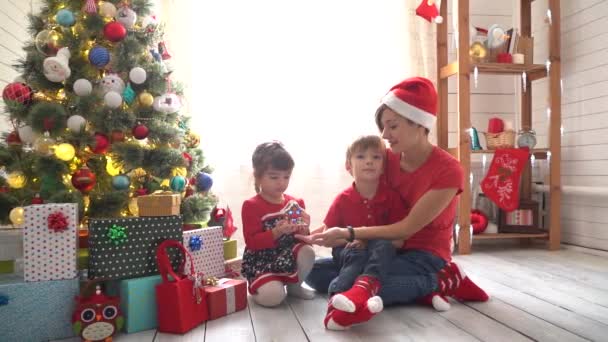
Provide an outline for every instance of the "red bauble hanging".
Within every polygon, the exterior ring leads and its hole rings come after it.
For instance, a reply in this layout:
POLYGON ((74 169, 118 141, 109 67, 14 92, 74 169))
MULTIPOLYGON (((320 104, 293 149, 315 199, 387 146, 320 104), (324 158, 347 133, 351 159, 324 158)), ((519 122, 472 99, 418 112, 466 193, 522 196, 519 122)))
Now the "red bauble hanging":
POLYGON ((22 143, 21 139, 19 137, 18 133, 15 131, 13 131, 7 136, 6 141, 9 146, 20 146, 22 143))
POLYGON ((43 200, 37 192, 33 198, 32 197, 31 204, 43 204, 44 202, 43 200))
POLYGON ((186 198, 193 195, 195 192, 194 188, 191 186, 187 186, 185 191, 185 195, 184 197, 186 198))
POLYGON ((182 155, 186 164, 187 167, 190 167, 192 162, 192 158, 190 154, 186 152, 183 152, 182 155))
POLYGON ((132 133, 135 138, 139 140, 142 140, 148 137, 149 133, 149 131, 148 127, 143 124, 139 124, 133 128, 132 133))
POLYGON ((9 84, 4 88, 2 93, 2 97, 4 101, 9 107, 18 104, 23 105, 27 105, 31 103, 33 96, 33 92, 31 88, 27 85, 23 83, 19 82, 14 82, 9 84))
POLYGON ((110 143, 109 139, 105 134, 101 133, 95 133, 94 137, 95 141, 94 145, 90 147, 92 152, 97 154, 101 154, 105 153, 108 149, 110 145, 110 143))
POLYGON ((146 189, 142 187, 140 188, 136 190, 135 189, 135 193, 136 197, 140 196, 144 196, 148 194, 148 193, 147 189, 146 189))
POLYGON ((126 37, 127 31, 125 27, 119 22, 113 21, 115 22, 110 22, 105 25, 103 31, 105 38, 112 42, 118 42, 122 40, 126 37))
POLYGON ((112 142, 123 142, 125 139, 125 133, 122 131, 118 130, 114 130, 111 134, 111 138, 112 142))
POLYGON ((81 192, 85 194, 92 190, 96 183, 96 177, 94 173, 85 165, 80 169, 73 174, 71 180, 73 186, 81 192))

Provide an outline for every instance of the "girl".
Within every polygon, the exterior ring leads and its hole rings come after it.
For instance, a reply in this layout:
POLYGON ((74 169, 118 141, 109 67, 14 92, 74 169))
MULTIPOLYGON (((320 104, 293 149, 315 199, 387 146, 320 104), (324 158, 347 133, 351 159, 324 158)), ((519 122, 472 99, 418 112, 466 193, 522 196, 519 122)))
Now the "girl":
POLYGON ((280 142, 268 142, 257 146, 252 157, 252 164, 254 172, 256 195, 243 203, 242 212, 243 232, 246 246, 243 257, 242 273, 248 280, 249 290, 255 302, 261 305, 270 307, 279 305, 288 294, 305 299, 312 299, 315 292, 300 286, 311 270, 315 256, 311 246, 300 242, 294 238, 294 232, 307 234, 310 221, 310 216, 304 212, 304 201, 285 194, 294 165, 292 158, 280 142), (287 283, 287 294, 284 288, 287 283))

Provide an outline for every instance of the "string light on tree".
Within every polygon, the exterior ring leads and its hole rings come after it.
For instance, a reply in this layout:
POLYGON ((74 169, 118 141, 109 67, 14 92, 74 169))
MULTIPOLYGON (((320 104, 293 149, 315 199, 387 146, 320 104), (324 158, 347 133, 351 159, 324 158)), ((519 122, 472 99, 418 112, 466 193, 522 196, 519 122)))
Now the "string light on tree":
POLYGON ((69 161, 73 159, 75 155, 75 147, 68 143, 61 143, 56 146, 54 150, 54 153, 57 158, 63 161, 69 161))
POLYGON ((10 188, 16 189, 20 189, 24 187, 26 185, 27 179, 25 175, 20 171, 12 171, 14 172, 10 172, 7 176, 6 181, 10 188))

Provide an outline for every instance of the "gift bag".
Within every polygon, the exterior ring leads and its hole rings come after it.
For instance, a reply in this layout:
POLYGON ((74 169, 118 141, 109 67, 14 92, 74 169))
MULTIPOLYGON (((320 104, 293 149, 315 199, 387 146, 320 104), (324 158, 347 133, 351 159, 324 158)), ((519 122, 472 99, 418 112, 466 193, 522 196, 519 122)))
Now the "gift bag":
POLYGON ((77 277, 77 251, 78 239, 77 235, 78 213, 78 205, 73 203, 54 203, 26 206, 24 214, 25 221, 23 237, 24 263, 24 277, 26 281, 40 281, 72 279, 77 277))
POLYGON ((159 270, 162 278, 162 282, 156 286, 156 294, 158 325, 158 331, 162 332, 183 334, 194 328, 208 319, 208 313, 206 297, 203 289, 202 278, 195 274, 192 257, 182 244, 176 241, 168 240, 160 244, 157 249, 156 257, 159 270), (183 260, 190 259, 188 271, 185 275, 185 262, 182 262, 177 272, 172 269, 167 252, 167 247, 176 247, 183 255, 183 260), (171 281, 167 276, 171 275, 171 281))
POLYGON ((183 232, 183 244, 191 255, 194 263, 194 269, 197 274, 202 274, 205 278, 210 277, 220 277, 224 275, 224 247, 222 233, 222 227, 217 226, 186 231, 183 232))

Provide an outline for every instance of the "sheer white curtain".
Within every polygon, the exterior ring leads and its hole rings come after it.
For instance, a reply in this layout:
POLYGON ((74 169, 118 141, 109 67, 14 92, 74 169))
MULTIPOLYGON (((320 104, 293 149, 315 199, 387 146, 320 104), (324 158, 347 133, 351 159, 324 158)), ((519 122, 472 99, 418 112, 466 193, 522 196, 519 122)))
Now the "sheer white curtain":
POLYGON ((345 148, 357 135, 378 133, 372 118, 379 100, 393 84, 408 76, 419 75, 435 79, 434 26, 413 15, 417 0, 318 0, 298 1, 276 0, 222 0, 210 1, 160 0, 158 9, 162 21, 167 23, 167 42, 176 71, 173 77, 185 83, 193 127, 202 137, 201 145, 211 165, 215 167, 213 191, 234 209, 235 217, 240 224, 240 206, 243 200, 254 194, 250 155, 258 143, 274 139, 282 141, 294 157, 296 165, 288 192, 305 199, 315 225, 320 223, 333 197, 352 181, 344 169, 345 148))

